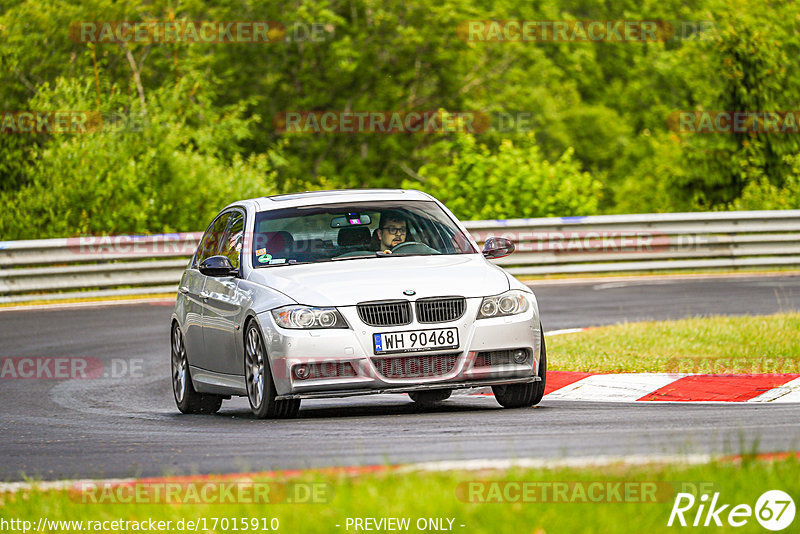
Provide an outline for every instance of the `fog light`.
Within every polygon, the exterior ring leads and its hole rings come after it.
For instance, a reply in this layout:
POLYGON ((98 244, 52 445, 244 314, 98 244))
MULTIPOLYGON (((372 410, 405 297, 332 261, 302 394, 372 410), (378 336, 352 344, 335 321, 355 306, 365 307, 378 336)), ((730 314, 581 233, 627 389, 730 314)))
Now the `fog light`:
POLYGON ((299 365, 294 368, 294 373, 297 378, 303 380, 309 377, 310 371, 309 366, 305 365, 299 365))
POLYGON ((514 362, 518 364, 522 364, 526 362, 528 358, 528 354, 526 350, 522 349, 516 349, 513 354, 513 358, 514 362))

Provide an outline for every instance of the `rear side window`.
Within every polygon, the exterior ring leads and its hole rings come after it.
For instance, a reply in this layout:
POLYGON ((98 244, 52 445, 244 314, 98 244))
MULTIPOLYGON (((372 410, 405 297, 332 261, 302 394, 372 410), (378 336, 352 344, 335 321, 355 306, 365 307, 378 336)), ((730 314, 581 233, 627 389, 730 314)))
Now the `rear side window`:
POLYGON ((227 212, 220 215, 212 224, 203 236, 199 246, 192 266, 196 268, 206 259, 217 254, 220 247, 220 242, 228 222, 233 212, 227 212))

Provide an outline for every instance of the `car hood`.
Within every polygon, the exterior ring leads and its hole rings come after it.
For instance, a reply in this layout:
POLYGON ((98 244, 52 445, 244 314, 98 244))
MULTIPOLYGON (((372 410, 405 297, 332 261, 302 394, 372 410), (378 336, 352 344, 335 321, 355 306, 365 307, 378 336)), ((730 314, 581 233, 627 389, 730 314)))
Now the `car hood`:
POLYGON ((248 277, 250 281, 276 289, 302 304, 320 306, 345 306, 367 301, 410 298, 402 292, 408 290, 414 291, 413 299, 435 296, 457 295, 467 297, 477 297, 498 294, 510 289, 508 277, 502 269, 488 262, 479 254, 463 255, 388 257, 375 257, 329 262, 268 267, 252 270, 248 277))

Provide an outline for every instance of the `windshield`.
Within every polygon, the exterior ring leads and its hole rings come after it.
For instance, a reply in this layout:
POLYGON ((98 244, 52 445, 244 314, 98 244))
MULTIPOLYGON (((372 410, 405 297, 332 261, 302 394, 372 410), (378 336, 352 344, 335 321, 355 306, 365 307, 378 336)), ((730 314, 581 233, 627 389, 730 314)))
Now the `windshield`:
POLYGON ((257 267, 310 263, 368 257, 384 257, 396 255, 413 255, 470 254, 478 252, 470 241, 438 204, 432 201, 381 201, 332 204, 291 208, 256 213, 252 264, 257 267))

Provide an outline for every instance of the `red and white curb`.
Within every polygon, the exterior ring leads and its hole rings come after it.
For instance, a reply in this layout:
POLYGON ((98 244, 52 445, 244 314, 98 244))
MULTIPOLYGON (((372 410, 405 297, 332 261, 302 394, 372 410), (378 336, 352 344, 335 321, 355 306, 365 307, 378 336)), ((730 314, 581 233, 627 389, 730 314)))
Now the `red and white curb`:
MULTIPOLYGON (((741 402, 752 403, 800 403, 800 374, 761 374, 739 375, 661 373, 615 373, 562 372, 548 371, 547 376, 544 400, 558 400, 604 402, 710 402, 733 403, 741 402)), ((491 395, 491 388, 483 388, 473 395, 491 395)))
POLYGON ((759 403, 783 403, 800 402, 800 374, 756 374, 744 375, 644 373, 597 374, 574 372, 550 372, 547 377, 546 400, 569 400, 615 402, 736 402, 759 403))
MULTIPOLYGON (((800 403, 800 374, 699 374, 677 373, 605 373, 548 371, 544 399, 604 402, 734 402, 761 403, 800 403)), ((591 327, 562 329, 545 332, 549 336, 576 333, 591 329, 591 327)), ((483 388, 472 394, 491 395, 491 388, 483 388)))

